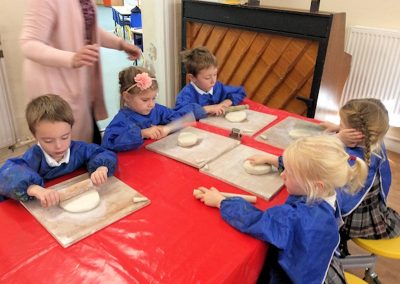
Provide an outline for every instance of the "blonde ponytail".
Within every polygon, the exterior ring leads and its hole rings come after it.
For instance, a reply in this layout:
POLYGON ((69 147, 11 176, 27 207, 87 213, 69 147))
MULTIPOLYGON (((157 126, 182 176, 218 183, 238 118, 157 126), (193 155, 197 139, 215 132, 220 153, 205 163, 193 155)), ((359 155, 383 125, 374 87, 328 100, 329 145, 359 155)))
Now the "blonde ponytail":
POLYGON ((355 159, 354 165, 352 166, 349 165, 349 181, 346 188, 346 191, 352 194, 354 194, 360 190, 363 186, 367 177, 368 173, 368 167, 366 163, 361 159, 357 157, 351 156, 349 156, 350 161, 351 160, 355 159))

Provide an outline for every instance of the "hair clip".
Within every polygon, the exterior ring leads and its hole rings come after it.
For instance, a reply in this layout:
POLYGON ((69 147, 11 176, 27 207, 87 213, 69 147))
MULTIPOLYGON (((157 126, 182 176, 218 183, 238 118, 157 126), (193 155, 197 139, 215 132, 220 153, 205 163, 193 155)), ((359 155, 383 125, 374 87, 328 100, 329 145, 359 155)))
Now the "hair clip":
POLYGON ((350 161, 355 161, 357 158, 355 156, 351 155, 350 155, 348 159, 350 161))
POLYGON ((149 74, 145 72, 138 74, 133 78, 135 84, 131 85, 126 91, 128 92, 133 88, 136 86, 137 87, 142 91, 147 89, 151 87, 152 85, 152 81, 156 79, 149 76, 149 74))

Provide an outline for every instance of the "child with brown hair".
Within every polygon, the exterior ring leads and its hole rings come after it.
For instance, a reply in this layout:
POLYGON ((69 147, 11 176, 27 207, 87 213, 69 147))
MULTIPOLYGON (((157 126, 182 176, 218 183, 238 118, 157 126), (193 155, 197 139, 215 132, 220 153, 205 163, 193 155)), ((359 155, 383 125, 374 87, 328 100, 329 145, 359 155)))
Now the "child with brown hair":
POLYGON ((225 85, 218 81, 217 80, 218 66, 216 57, 205 47, 200 47, 182 52, 183 60, 187 75, 190 81, 180 92, 177 97, 176 102, 175 109, 179 109, 191 103, 197 104, 203 107, 203 118, 208 114, 219 115, 224 114, 227 107, 241 103, 246 96, 244 88, 225 85))
POLYGON ((336 201, 336 190, 340 189, 352 192, 357 191, 362 185, 367 174, 367 168, 364 161, 358 158, 350 156, 345 152, 342 142, 336 136, 315 136, 295 140, 284 152, 283 157, 269 156, 271 164, 278 165, 278 159, 283 170, 281 174, 288 192, 289 196, 284 205, 276 206, 266 210, 262 211, 240 197, 226 198, 215 189, 200 188, 201 192, 196 197, 209 206, 220 208, 221 217, 232 226, 241 231, 269 243, 269 248, 263 278, 263 283, 345 283, 342 270, 334 254, 339 242, 339 225, 341 220, 336 201), (355 162, 351 166, 348 161, 355 162))
POLYGON ((362 133, 362 137, 357 145, 351 144, 347 144, 346 150, 349 154, 364 159, 369 168, 368 176, 363 188, 356 195, 351 195, 344 193, 338 194, 338 198, 344 220, 344 224, 341 229, 342 245, 342 252, 343 256, 348 254, 346 243, 348 239, 357 237, 371 239, 393 238, 400 235, 400 215, 392 209, 387 206, 387 198, 391 183, 391 170, 383 140, 385 135, 389 128, 389 119, 387 110, 380 100, 371 98, 365 99, 356 99, 348 101, 340 110, 339 114, 341 119, 340 132, 347 129, 354 129, 362 133))
POLYGON ((37 197, 43 207, 49 207, 58 204, 60 200, 58 192, 48 188, 44 188, 45 181, 70 173, 82 167, 86 166, 94 185, 101 185, 107 181, 107 177, 113 175, 117 161, 116 154, 97 145, 79 141, 71 141, 72 128, 74 121, 72 110, 68 103, 58 95, 49 94, 41 96, 31 101, 26 108, 26 117, 30 130, 36 139, 38 144, 29 149, 23 156, 7 160, 0 170, 0 199, 6 197, 22 201, 27 201, 37 197))
POLYGON ((201 107, 194 104, 189 104, 177 111, 172 110, 162 105, 156 103, 156 99, 158 91, 158 84, 154 75, 147 69, 140 67, 129 67, 119 72, 120 95, 121 93, 120 105, 121 109, 106 128, 103 138, 102 146, 108 149, 116 151, 126 151, 138 148, 144 143, 144 139, 161 139, 169 134, 169 129, 164 125, 187 114, 192 112, 197 119, 202 113, 201 107))

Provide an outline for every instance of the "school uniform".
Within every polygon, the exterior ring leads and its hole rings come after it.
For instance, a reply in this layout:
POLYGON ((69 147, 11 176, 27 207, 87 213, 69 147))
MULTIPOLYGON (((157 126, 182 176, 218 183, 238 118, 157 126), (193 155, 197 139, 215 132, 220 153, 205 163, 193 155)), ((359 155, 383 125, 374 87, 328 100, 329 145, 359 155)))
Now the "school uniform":
MULTIPOLYGON (((387 206, 387 198, 391 183, 391 171, 385 147, 382 143, 381 150, 379 153, 372 152, 370 162, 367 179, 362 189, 354 195, 342 191, 338 192, 338 200, 344 220, 344 224, 341 229, 341 235, 346 239, 359 237, 371 239, 392 238, 400 235, 400 215, 396 212, 387 206)), ((356 156, 364 160, 364 149, 361 147, 345 148, 349 155, 356 156)))
POLYGON ((103 166, 108 167, 108 176, 113 175, 116 168, 117 158, 115 153, 107 150, 95 144, 91 144, 80 141, 71 141, 70 147, 63 159, 58 163, 42 150, 39 145, 35 145, 28 150, 23 156, 7 160, 0 170, 0 196, 22 201, 27 201, 35 198, 28 195, 27 190, 29 186, 34 185, 44 186, 45 181, 59 177, 72 172, 82 167, 86 167, 89 173, 93 173, 98 167, 103 166))
POLYGON ((201 112, 201 107, 191 104, 187 105, 178 111, 175 111, 157 103, 148 115, 143 115, 136 112, 127 107, 121 109, 106 128, 104 134, 102 142, 102 146, 113 151, 126 151, 139 148, 144 142, 144 138, 142 137, 141 130, 156 125, 164 125, 192 111, 196 119, 198 118, 201 112))
MULTIPOLYGON (((179 109, 188 104, 193 103, 197 104, 201 106, 213 105, 218 104, 227 99, 229 99, 232 101, 232 105, 237 105, 242 102, 246 95, 245 91, 243 87, 238 87, 225 85, 218 81, 216 83, 210 91, 206 92, 198 88, 195 84, 191 82, 184 87, 180 92, 177 97, 176 102, 175 109, 179 109)), ((206 117, 206 114, 203 109, 203 117, 206 117)))
MULTIPOLYGON (((276 206, 265 211, 261 211, 241 198, 226 198, 221 203, 220 210, 222 218, 231 225, 240 231, 253 236, 270 244, 272 248, 276 249, 276 256, 277 265, 270 266, 268 283, 323 283, 326 278, 337 247, 339 243, 338 223, 340 219, 339 211, 334 208, 334 203, 323 200, 308 204, 305 196, 289 196, 284 205, 276 206)), ((344 283, 343 276, 334 283, 344 283)))

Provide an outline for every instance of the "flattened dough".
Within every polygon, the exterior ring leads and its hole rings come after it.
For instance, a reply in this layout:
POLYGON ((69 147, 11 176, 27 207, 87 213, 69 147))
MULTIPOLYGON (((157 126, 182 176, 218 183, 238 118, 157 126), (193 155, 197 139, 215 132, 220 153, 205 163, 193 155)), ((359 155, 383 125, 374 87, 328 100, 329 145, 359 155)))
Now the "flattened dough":
POLYGON ((60 203, 60 207, 64 209, 64 210, 72 213, 76 213, 85 212, 93 209, 99 205, 100 201, 100 197, 96 189, 92 189, 83 193, 64 201, 60 203))
POLYGON ((307 137, 312 135, 310 131, 306 129, 302 129, 301 128, 297 129, 294 129, 290 130, 288 134, 289 134, 290 138, 294 139, 298 139, 303 137, 307 137))
POLYGON ((228 121, 233 122, 240 122, 244 121, 247 117, 247 114, 244 110, 240 111, 230 112, 225 115, 225 117, 228 121))
POLYGON ((246 160, 243 164, 243 166, 246 172, 253 175, 261 175, 269 173, 272 169, 271 165, 266 164, 258 165, 252 165, 249 160, 246 160))
POLYGON ((198 138, 196 134, 189 132, 183 132, 178 135, 178 145, 182 147, 190 147, 194 145, 198 142, 198 138))

